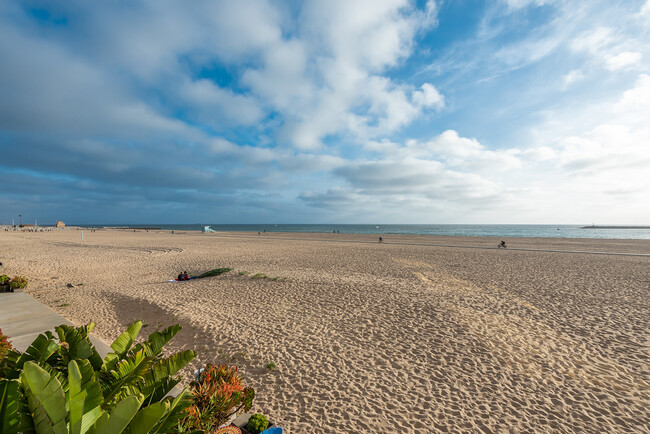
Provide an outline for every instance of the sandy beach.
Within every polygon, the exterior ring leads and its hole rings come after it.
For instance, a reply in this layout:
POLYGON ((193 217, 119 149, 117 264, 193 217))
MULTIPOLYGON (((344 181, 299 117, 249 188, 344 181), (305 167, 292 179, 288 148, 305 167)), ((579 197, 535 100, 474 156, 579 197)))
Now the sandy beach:
POLYGON ((200 354, 184 374, 209 362, 237 364, 257 393, 253 410, 267 414, 288 433, 393 432, 650 432, 650 240, 508 239, 509 248, 496 250, 496 238, 412 236, 385 236, 383 245, 372 235, 329 234, 233 233, 204 234, 196 232, 88 230, 71 229, 40 233, 0 232, 0 260, 5 265, 3 273, 29 277, 28 293, 77 324, 96 322, 95 333, 109 342, 137 318, 146 322, 145 334, 177 322, 185 328, 171 343, 168 350, 195 349, 200 354), (184 270, 195 275, 222 266, 234 270, 221 276, 180 283, 166 282, 184 270), (269 361, 277 365, 272 371, 264 367, 269 361))

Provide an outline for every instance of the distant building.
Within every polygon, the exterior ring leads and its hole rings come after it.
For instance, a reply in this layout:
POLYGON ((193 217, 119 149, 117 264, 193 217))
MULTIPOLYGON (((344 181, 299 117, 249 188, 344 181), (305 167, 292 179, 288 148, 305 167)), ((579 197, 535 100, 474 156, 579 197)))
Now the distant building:
POLYGON ((65 227, 65 223, 64 222, 59 220, 59 221, 56 222, 56 227, 65 227))

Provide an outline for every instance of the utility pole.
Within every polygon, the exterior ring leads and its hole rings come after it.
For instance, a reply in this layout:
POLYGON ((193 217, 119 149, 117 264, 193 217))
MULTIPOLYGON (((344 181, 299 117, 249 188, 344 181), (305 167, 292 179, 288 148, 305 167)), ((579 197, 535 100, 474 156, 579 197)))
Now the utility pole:
POLYGON ((22 227, 22 214, 19 214, 19 227, 22 227))

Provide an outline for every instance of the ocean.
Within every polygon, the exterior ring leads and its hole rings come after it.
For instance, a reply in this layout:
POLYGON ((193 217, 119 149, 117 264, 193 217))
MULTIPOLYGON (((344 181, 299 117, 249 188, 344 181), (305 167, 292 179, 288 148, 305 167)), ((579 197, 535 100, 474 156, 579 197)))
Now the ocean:
POLYGON ((216 231, 259 232, 329 233, 336 230, 341 233, 386 235, 393 234, 494 237, 504 238, 513 237, 570 238, 621 239, 650 239, 650 229, 602 229, 592 228, 584 229, 579 225, 476 225, 444 224, 428 225, 424 224, 414 225, 386 224, 363 225, 355 224, 247 224, 243 225, 229 224, 195 224, 147 224, 119 225, 114 224, 92 225, 80 224, 75 226, 92 228, 105 227, 138 228, 153 227, 165 230, 188 231, 201 231, 204 225, 216 231))

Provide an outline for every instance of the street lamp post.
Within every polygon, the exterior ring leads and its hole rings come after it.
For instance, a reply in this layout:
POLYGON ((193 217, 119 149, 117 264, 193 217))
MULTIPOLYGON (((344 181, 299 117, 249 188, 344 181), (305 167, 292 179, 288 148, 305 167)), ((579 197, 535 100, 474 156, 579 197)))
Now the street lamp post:
POLYGON ((19 214, 19 227, 22 227, 22 214, 19 214))

